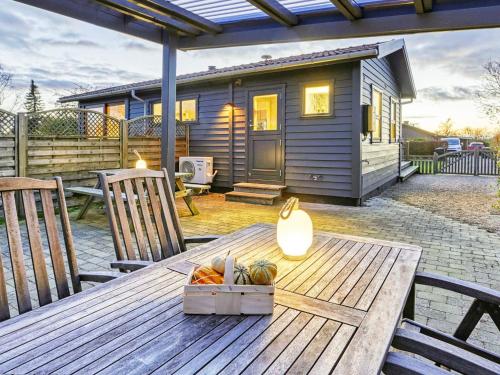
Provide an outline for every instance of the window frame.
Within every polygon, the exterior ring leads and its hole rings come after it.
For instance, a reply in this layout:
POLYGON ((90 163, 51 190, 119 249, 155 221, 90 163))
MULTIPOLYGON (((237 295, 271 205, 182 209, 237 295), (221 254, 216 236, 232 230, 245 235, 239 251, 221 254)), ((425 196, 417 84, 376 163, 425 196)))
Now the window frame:
POLYGON ((396 98, 391 96, 390 99, 390 107, 389 128, 389 143, 397 143, 398 137, 398 131, 397 133, 398 125, 398 108, 400 112, 399 102, 396 98), (394 139, 392 136, 393 126, 394 124, 394 139), (395 119, 394 117, 395 122, 393 124, 393 116, 395 113, 395 119))
MULTIPOLYGON (((177 96, 176 99, 176 103, 179 102, 180 104, 180 119, 175 119, 185 124, 192 124, 199 123, 199 95, 194 96, 190 95, 191 96, 177 96), (182 102, 184 101, 188 101, 191 100, 195 100, 195 120, 188 121, 184 121, 182 118, 182 102)), ((149 114, 153 116, 153 108, 154 104, 161 103, 162 103, 161 99, 157 99, 159 100, 151 100, 149 103, 149 114)), ((162 114, 163 112, 163 107, 162 109, 162 114)), ((175 112, 175 108, 174 106, 174 110, 175 112)))
POLYGON ((335 84, 334 86, 335 80, 330 78, 329 80, 323 80, 302 82, 300 85, 300 113, 301 117, 306 118, 317 118, 334 117, 334 108, 335 84), (327 86, 328 84, 330 92, 329 95, 329 112, 320 114, 306 114, 305 111, 306 92, 306 88, 310 87, 314 87, 327 86))
POLYGON ((371 87, 371 103, 373 114, 373 123, 375 123, 376 117, 375 112, 374 97, 375 97, 374 93, 376 92, 380 93, 381 97, 380 114, 380 130, 378 136, 379 137, 374 137, 374 131, 371 131, 370 138, 371 143, 382 143, 383 139, 383 123, 384 115, 383 117, 384 110, 383 112, 384 100, 384 93, 383 89, 382 89, 377 86, 372 84, 371 87))

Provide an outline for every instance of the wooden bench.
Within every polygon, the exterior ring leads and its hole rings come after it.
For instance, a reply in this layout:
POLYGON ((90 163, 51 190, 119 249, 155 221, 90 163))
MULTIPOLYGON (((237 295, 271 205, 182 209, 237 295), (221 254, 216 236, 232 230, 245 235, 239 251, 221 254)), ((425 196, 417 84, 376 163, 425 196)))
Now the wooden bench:
POLYGON ((191 189, 192 190, 194 194, 199 195, 197 194, 202 194, 206 192, 208 193, 210 190, 212 185, 200 184, 184 183, 184 185, 187 189, 191 189))
MULTIPOLYGON (((104 194, 101 188, 94 187, 69 187, 64 189, 65 191, 70 192, 75 194, 84 195, 88 197, 84 205, 77 216, 77 220, 78 220, 84 217, 94 199, 99 199, 104 200, 104 194)), ((175 198, 184 198, 193 195, 193 189, 183 189, 185 190, 175 191, 175 198)), ((126 203, 127 198, 125 193, 122 193, 122 198, 126 203)), ((136 202, 138 199, 137 195, 134 195, 136 202)), ((114 199, 113 193, 111 193, 111 197, 114 199)))

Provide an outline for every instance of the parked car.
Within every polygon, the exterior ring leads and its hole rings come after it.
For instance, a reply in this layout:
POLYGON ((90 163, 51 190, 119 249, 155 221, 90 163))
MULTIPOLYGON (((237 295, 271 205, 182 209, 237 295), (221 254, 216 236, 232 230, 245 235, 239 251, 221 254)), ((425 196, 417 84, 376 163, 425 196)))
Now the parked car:
POLYGON ((462 151, 462 145, 460 141, 460 138, 450 137, 451 138, 442 138, 441 141, 446 142, 447 146, 446 147, 446 151, 449 152, 457 152, 462 151))
POLYGON ((468 147, 469 152, 470 151, 481 150, 485 149, 485 146, 483 142, 471 142, 468 147))

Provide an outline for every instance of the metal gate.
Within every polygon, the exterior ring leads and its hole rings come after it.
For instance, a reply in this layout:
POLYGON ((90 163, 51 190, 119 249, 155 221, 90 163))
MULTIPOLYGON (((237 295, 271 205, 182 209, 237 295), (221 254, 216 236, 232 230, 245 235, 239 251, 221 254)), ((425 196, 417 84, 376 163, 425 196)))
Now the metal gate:
POLYGON ((434 169, 435 173, 451 174, 478 175, 500 175, 500 169, 498 163, 498 157, 497 153, 491 150, 475 150, 473 151, 463 151, 448 153, 439 156, 435 153, 434 160, 434 169))

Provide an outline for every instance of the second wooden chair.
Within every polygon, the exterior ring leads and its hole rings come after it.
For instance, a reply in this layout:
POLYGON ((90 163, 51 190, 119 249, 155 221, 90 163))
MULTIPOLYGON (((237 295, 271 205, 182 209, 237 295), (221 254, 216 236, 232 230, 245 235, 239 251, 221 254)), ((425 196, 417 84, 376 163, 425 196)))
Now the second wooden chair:
POLYGON ((143 169, 131 169, 113 175, 99 174, 100 181, 103 191, 106 210, 112 234, 117 260, 111 263, 111 267, 123 270, 136 270, 155 262, 186 251, 186 243, 203 243, 211 241, 220 237, 210 235, 206 236, 185 238, 183 234, 175 202, 174 196, 166 169, 159 171, 143 169))

